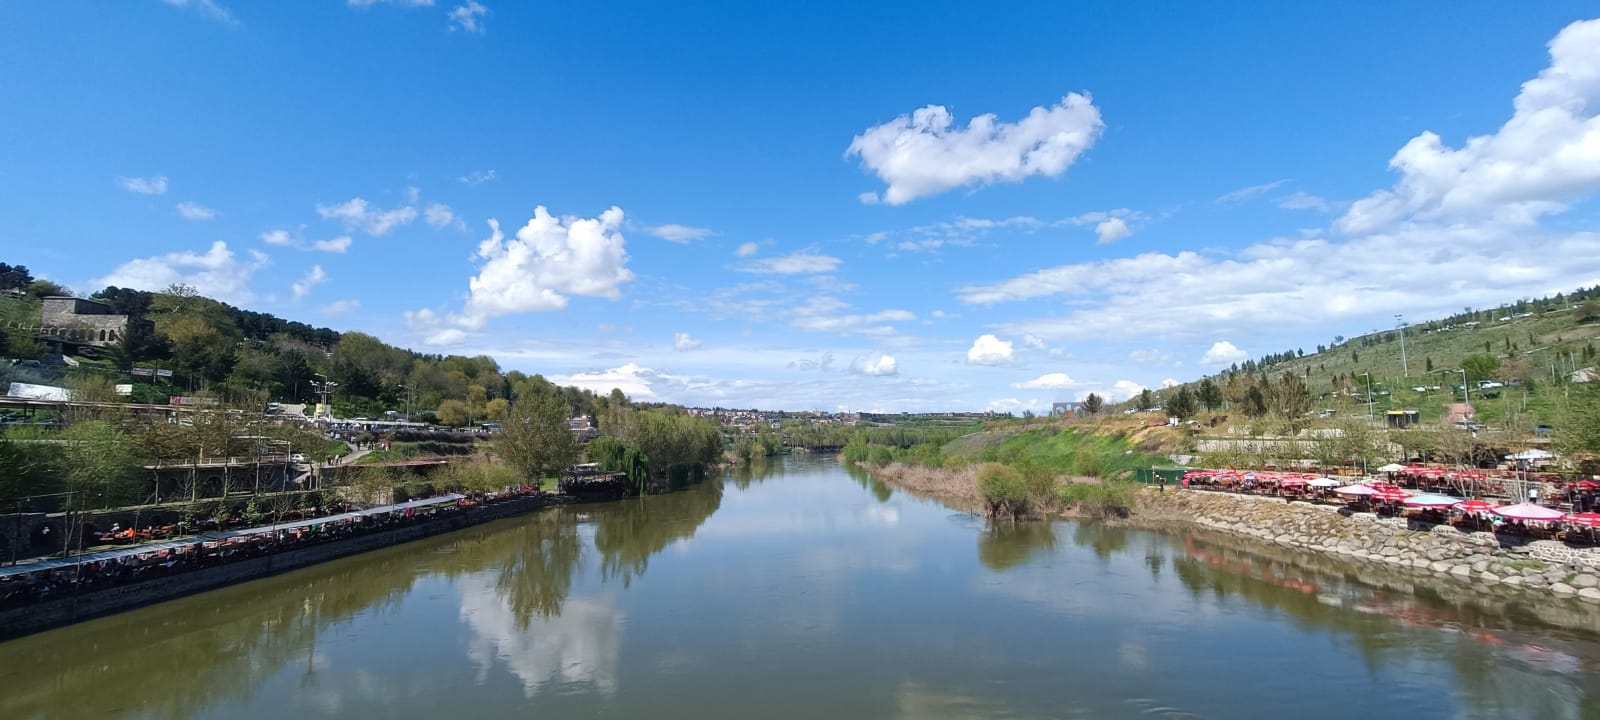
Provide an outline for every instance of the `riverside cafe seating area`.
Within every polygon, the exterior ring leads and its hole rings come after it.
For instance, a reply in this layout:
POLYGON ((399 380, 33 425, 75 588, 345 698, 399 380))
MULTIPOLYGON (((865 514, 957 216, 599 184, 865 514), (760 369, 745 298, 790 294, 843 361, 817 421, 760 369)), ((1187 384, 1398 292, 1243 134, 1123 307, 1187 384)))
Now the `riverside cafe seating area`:
POLYGON ((1262 470, 1190 470, 1183 473, 1182 484, 1185 488, 1252 494, 1345 507, 1354 512, 1372 512, 1381 517, 1401 517, 1423 524, 1449 524, 1465 531, 1491 531, 1502 536, 1560 540, 1575 546, 1600 546, 1600 484, 1593 479, 1548 482, 1523 480, 1513 476, 1479 471, 1460 471, 1430 466, 1394 464, 1377 469, 1388 478, 1337 478, 1311 473, 1262 470), (1526 492, 1529 499, 1514 503, 1504 499, 1516 487, 1526 492), (1461 487, 1470 490, 1468 498, 1460 495, 1461 487))
POLYGON ((168 576, 350 538, 438 518, 469 507, 506 501, 540 493, 536 487, 525 486, 471 497, 454 493, 326 516, 234 530, 221 530, 160 542, 97 551, 0 568, 0 611, 79 593, 168 576))

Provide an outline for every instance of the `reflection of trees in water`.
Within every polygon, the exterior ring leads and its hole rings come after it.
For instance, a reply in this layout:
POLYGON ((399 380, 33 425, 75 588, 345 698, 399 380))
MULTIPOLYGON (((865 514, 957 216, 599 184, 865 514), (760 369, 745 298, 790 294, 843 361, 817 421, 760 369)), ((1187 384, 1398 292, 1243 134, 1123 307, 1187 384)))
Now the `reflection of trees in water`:
POLYGON ((221 701, 246 699, 260 684, 292 663, 311 663, 315 635, 368 609, 397 606, 416 578, 413 558, 397 549, 314 567, 285 577, 270 578, 10 642, 0 648, 0 680, 7 688, 0 696, 0 718, 120 716, 134 710, 156 717, 188 718, 221 701))
POLYGON ((533 617, 545 618, 559 615, 582 557, 582 544, 578 534, 576 517, 569 509, 557 508, 532 515, 515 527, 492 533, 486 533, 457 544, 456 559, 446 571, 448 575, 499 570, 494 586, 521 628, 526 628, 533 617))
POLYGON ((782 459, 770 459, 764 456, 757 456, 747 463, 738 465, 731 469, 727 474, 728 481, 732 482, 736 488, 743 490, 748 489, 752 484, 760 482, 775 474, 783 467, 782 459))
POLYGON ((978 552, 980 561, 991 570, 1002 571, 1021 565, 1036 555, 1052 553, 1056 543, 1052 522, 993 522, 978 538, 978 552))
POLYGON ((1074 526, 1073 541, 1075 545, 1091 548, 1099 559, 1108 560, 1113 554, 1127 547, 1129 540, 1129 531, 1123 527, 1106 525, 1101 523, 1079 522, 1074 526))
MULTIPOLYGON (((1549 645, 1561 645, 1545 628, 1537 628, 1537 643, 1518 641, 1518 633, 1475 629, 1506 626, 1505 608, 1499 610, 1475 588, 1466 585, 1455 592, 1418 588, 1398 579, 1409 591, 1374 590, 1385 581, 1334 560, 1269 547, 1248 549, 1191 537, 1186 539, 1187 557, 1173 557, 1174 573, 1193 596, 1239 597, 1281 614, 1303 630, 1327 632, 1358 650, 1373 673, 1438 658, 1452 666, 1462 707, 1473 717, 1519 717, 1564 718, 1593 717, 1600 708, 1600 683, 1585 682, 1596 667, 1584 668, 1582 659, 1549 645)), ((1505 605, 1515 614, 1515 603, 1505 605)))
POLYGON ((872 476, 868 470, 854 463, 840 462, 840 465, 851 478, 856 481, 858 485, 872 493, 880 503, 887 502, 893 496, 893 487, 872 476))
POLYGON ((681 492, 627 499, 587 507, 595 528, 594 543, 602 558, 602 577, 608 581, 620 578, 626 588, 634 577, 642 575, 647 567, 649 558, 677 540, 690 537, 720 506, 723 490, 722 483, 714 480, 702 483, 681 492))

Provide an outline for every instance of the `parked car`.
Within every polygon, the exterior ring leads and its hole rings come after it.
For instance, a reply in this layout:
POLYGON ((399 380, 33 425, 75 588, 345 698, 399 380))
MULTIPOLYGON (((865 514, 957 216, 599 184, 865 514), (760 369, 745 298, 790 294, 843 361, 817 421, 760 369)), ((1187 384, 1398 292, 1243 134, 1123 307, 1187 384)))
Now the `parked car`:
POLYGON ((292 463, 301 464, 307 463, 308 461, 305 455, 300 453, 294 453, 290 455, 290 460, 292 463))

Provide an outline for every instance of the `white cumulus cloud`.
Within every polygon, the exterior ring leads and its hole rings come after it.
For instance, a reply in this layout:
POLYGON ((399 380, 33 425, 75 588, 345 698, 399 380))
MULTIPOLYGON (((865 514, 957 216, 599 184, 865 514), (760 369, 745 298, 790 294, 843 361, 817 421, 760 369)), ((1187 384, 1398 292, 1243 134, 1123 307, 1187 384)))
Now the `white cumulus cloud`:
POLYGON ((1033 108, 1026 117, 1011 123, 999 121, 994 113, 975 116, 963 127, 954 127, 954 118, 946 107, 933 104, 869 129, 854 138, 845 155, 859 157, 863 165, 888 185, 881 197, 863 193, 861 200, 896 205, 964 186, 1020 181, 1034 175, 1053 177, 1061 175, 1096 141, 1104 126, 1100 113, 1086 94, 1071 93, 1054 106, 1033 108))
POLYGON ((620 285, 633 280, 633 272, 626 267, 628 257, 621 229, 625 215, 619 207, 612 207, 595 218, 553 217, 544 206, 536 207, 534 217, 511 238, 506 240, 497 220, 490 219, 491 236, 480 243, 476 255, 482 262, 477 275, 469 280, 470 293, 461 320, 475 330, 490 318, 507 314, 564 309, 571 295, 619 299, 620 285))
POLYGON ((880 353, 872 353, 854 359, 850 366, 851 372, 863 375, 880 377, 898 375, 897 360, 891 355, 880 353))
POLYGON ((213 219, 216 215, 216 210, 191 201, 185 201, 179 203, 176 208, 180 216, 187 220, 196 221, 203 221, 213 219))
POLYGON ((746 242, 739 245, 734 254, 739 257, 748 257, 756 254, 759 250, 758 244, 754 242, 746 242))
POLYGON ((700 340, 692 338, 688 333, 683 332, 679 332, 674 335, 673 347, 675 351, 684 352, 694 350, 699 348, 704 344, 700 340))
POLYGON ((1045 374, 1031 380, 1011 384, 1015 389, 1067 389, 1075 387, 1080 384, 1066 374, 1057 372, 1045 374))
POLYGON ((992 334, 984 334, 976 339, 966 354, 967 364, 993 366, 1011 364, 1014 359, 1014 344, 1010 341, 1002 341, 992 334))
POLYGON ((331 239, 315 241, 312 245, 314 249, 319 251, 340 254, 344 253, 348 250, 352 243, 352 238, 349 236, 340 236, 331 239))
POLYGON ((269 257, 262 253, 252 250, 243 261, 221 241, 217 241, 204 253, 185 251, 128 261, 93 283, 99 287, 113 286, 159 292, 174 284, 190 285, 203 295, 234 304, 243 304, 255 298, 248 285, 254 274, 269 263, 269 257))
POLYGON ((127 191, 140 194, 161 195, 166 193, 169 185, 167 176, 155 176, 151 177, 123 177, 117 178, 117 182, 127 191))
POLYGON ((1228 341, 1217 341, 1205 352, 1200 361, 1204 364, 1216 366, 1230 365, 1234 363, 1244 362, 1249 359, 1248 353, 1228 341))
POLYGON ((1336 224, 1337 229, 1352 234, 1369 232, 1403 219, 1444 220, 1487 216, 1532 218, 1564 209, 1569 199, 1600 186, 1600 60, 1600 19, 1575 22, 1567 26, 1549 43, 1550 65, 1522 86, 1511 118, 1494 133, 1470 138, 1459 148, 1447 146, 1439 135, 1428 130, 1415 137, 1395 154, 1388 165, 1401 176, 1393 188, 1374 193, 1354 203, 1336 224))

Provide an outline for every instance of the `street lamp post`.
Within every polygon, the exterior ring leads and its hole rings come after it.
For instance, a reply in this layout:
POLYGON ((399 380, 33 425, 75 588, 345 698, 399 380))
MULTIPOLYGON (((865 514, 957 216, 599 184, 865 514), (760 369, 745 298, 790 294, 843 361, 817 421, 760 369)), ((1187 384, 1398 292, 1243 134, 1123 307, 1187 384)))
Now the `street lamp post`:
POLYGON ((410 408, 412 391, 410 387, 403 385, 397 385, 397 387, 406 391, 406 401, 404 418, 406 423, 409 425, 410 421, 410 408))
POLYGON ((1402 314, 1396 314, 1395 318, 1399 327, 1400 347, 1402 355, 1403 377, 1409 377, 1409 370, 1406 351, 1405 340, 1405 325, 1402 314))
POLYGON ((1370 372, 1365 372, 1360 375, 1366 378, 1367 396, 1367 402, 1369 410, 1369 424, 1374 421, 1373 399, 1370 372))

